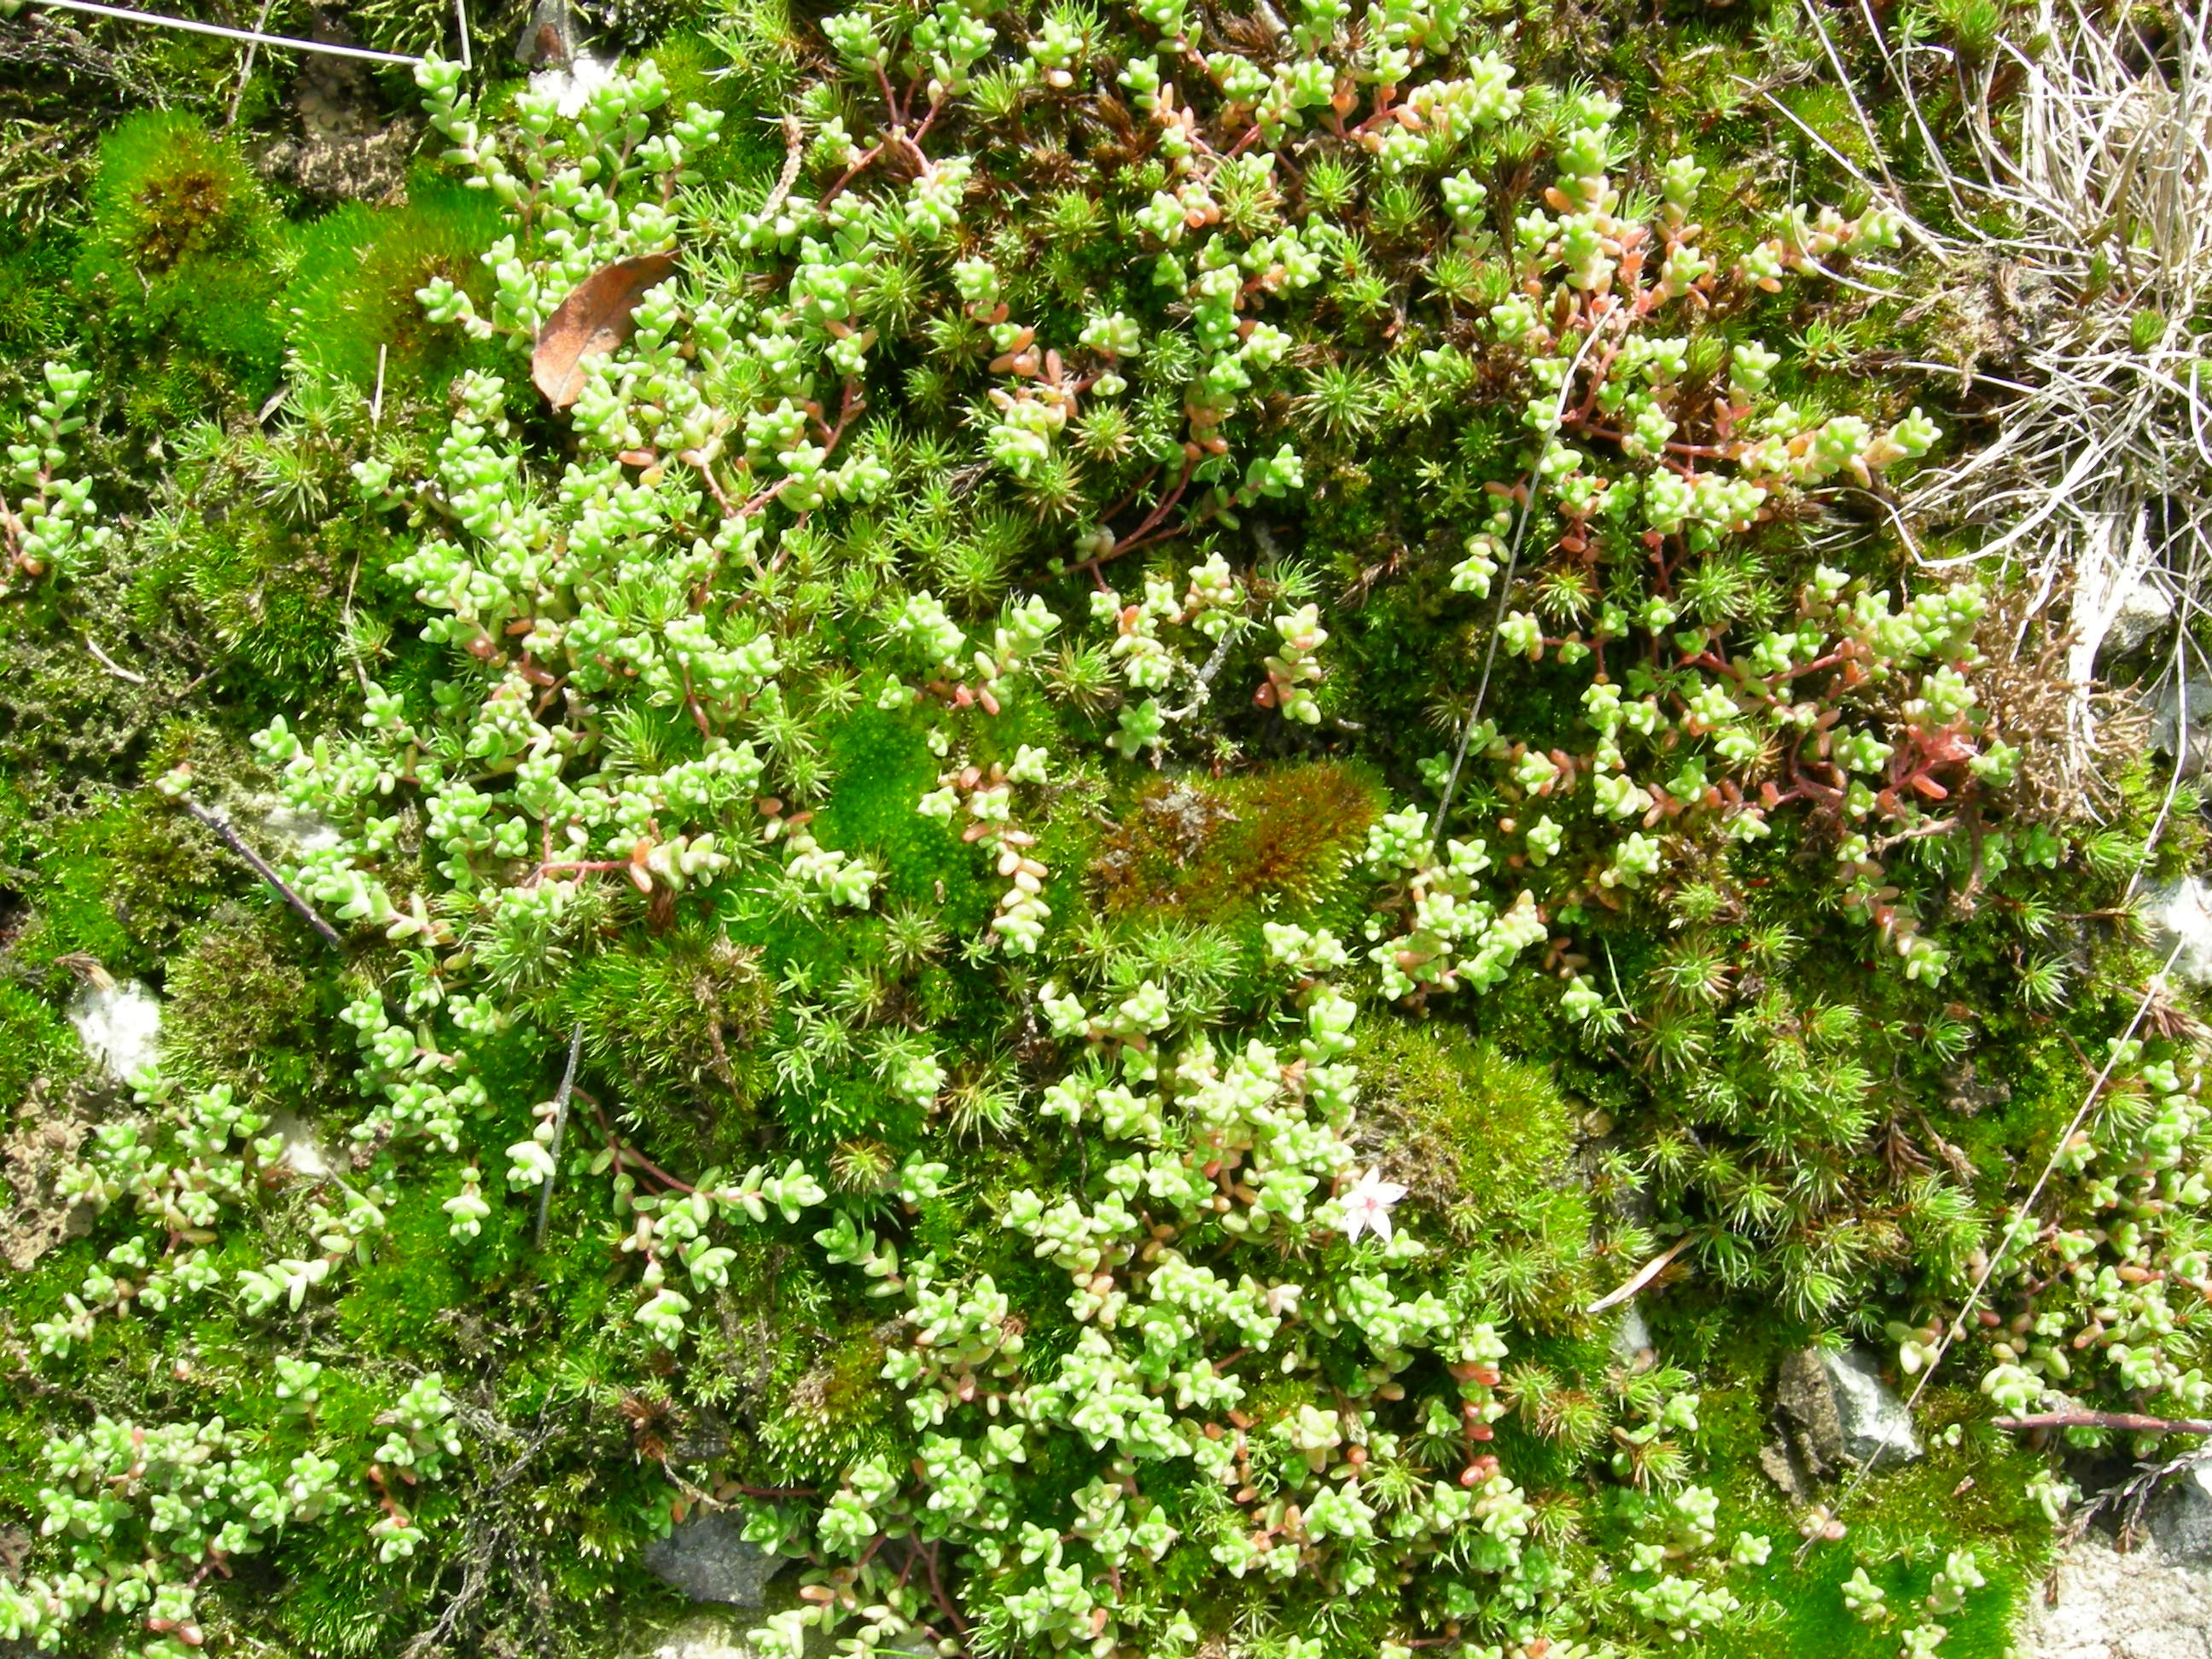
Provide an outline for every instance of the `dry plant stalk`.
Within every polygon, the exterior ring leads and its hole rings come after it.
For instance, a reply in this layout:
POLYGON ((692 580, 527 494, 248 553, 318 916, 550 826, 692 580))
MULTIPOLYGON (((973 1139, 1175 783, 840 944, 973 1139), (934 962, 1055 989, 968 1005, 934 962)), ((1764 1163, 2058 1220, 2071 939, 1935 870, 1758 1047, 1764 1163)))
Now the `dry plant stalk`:
MULTIPOLYGON (((2092 694, 2096 658, 2124 602, 2148 577, 2176 592, 2186 615, 2202 611, 2209 576, 2207 509, 2212 503, 2212 439, 2186 322, 2212 301, 2212 40, 2205 8, 2177 8, 2164 50, 2148 50, 2074 4, 2042 0, 2033 21, 2035 53, 2004 40, 1963 90, 1972 124, 1972 176, 1952 167, 1932 143, 1928 156, 1961 217, 2009 221, 2008 234, 1978 233, 1966 243, 1934 239, 1939 258, 1993 275, 2000 295, 2051 296, 2014 337, 2008 375, 1968 374, 2005 394, 1992 442, 1922 477, 1904 505, 1908 514, 1980 526, 1993 533, 1972 560, 2021 566, 2032 598, 2018 618, 2015 650, 2061 606, 2068 612, 2063 677, 2070 697, 2059 786, 2087 793, 2099 758, 2136 733, 2106 730, 2107 706, 2092 694), (2010 96, 1996 97, 2001 76, 2015 79, 2010 96)), ((1886 48, 1901 80, 1935 47, 1886 48)), ((2186 629, 2179 630, 2166 677, 2180 676, 2186 629)))

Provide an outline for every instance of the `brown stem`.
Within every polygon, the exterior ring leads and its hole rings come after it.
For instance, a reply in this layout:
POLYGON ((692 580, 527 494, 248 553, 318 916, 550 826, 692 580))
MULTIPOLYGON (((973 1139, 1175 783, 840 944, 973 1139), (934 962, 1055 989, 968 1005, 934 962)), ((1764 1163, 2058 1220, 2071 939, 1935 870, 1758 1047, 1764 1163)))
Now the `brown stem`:
MULTIPOLYGON (((1693 444, 1668 440, 1662 446, 1663 452, 1669 454, 1731 460, 1736 459, 1737 447, 1729 447, 1693 444)), ((1626 434, 1617 429, 1601 426, 1591 422, 1577 422, 1571 416, 1568 423, 1576 426, 1579 435, 1616 442, 1624 441, 1626 434)))
POLYGON ((1188 459, 1176 484, 1166 492, 1127 537, 1118 539, 1114 548, 1071 567, 1069 574, 1087 569, 1097 574, 1099 565, 1182 533, 1180 527, 1161 529, 1162 522, 1183 497, 1198 463, 1188 459))
POLYGON ((879 156, 886 146, 887 142, 879 143, 866 152, 851 165, 818 200, 817 208, 826 208, 850 181, 879 156))
POLYGON ((539 879, 548 875, 560 873, 597 873, 630 868, 632 860, 624 859, 605 860, 568 860, 541 864, 522 884, 526 887, 533 884, 539 879))
POLYGON ((927 112, 908 142, 919 155, 920 140, 926 136, 945 106, 945 98, 941 94, 933 97, 927 112))
POLYGON ((606 1139, 609 1148, 618 1162, 625 1162, 675 1189, 689 1194, 697 1190, 694 1186, 666 1173, 622 1140, 600 1103, 590 1092, 580 1087, 571 1087, 573 1095, 590 1106, 606 1139))
POLYGON ((933 1595, 940 1608, 952 1622, 957 1631, 964 1636, 969 1627, 945 1590, 939 1576, 937 1549, 933 1546, 926 1547, 925 1559, 927 1565, 933 1595))
POLYGON ((2074 1411, 2049 1413, 1994 1419, 1996 1426, 2011 1430, 2027 1430, 2074 1427, 2100 1427, 2136 1432, 2212 1435, 2212 1420, 2192 1419, 2164 1419, 2136 1413, 2074 1411))

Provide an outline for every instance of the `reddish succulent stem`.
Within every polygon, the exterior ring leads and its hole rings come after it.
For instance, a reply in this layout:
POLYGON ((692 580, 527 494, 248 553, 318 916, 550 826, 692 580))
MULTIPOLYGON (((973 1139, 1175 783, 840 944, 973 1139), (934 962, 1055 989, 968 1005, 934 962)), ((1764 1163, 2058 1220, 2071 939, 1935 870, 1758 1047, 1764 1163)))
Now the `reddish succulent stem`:
POLYGON ((1993 1419, 1996 1426, 2013 1430, 2029 1430, 2074 1427, 2101 1427, 2134 1432, 2212 1435, 2212 1420, 2191 1419, 2165 1419, 2134 1413, 2077 1411, 2050 1413, 1993 1419))

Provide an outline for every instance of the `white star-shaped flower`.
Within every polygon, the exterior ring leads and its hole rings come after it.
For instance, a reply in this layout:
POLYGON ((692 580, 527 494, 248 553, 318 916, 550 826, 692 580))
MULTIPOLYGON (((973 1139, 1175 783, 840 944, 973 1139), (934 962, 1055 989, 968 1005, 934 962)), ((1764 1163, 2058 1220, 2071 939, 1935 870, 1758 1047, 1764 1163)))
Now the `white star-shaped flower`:
POLYGON ((1340 1225, 1347 1240, 1356 1240, 1364 1229, 1387 1242, 1394 1236, 1390 1209, 1407 1194, 1407 1188, 1401 1184, 1383 1180, 1378 1166, 1364 1172, 1351 1189, 1339 1199, 1342 1218, 1340 1225))

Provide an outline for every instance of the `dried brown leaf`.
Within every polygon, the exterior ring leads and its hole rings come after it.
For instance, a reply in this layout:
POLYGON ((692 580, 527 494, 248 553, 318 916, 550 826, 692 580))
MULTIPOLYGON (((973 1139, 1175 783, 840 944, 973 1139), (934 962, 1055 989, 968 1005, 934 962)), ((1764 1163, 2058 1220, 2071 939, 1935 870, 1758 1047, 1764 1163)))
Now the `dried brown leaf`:
POLYGON ((618 260, 594 272, 568 295, 540 329, 532 353, 532 380, 556 410, 568 409, 578 399, 586 380, 587 359, 612 352, 635 331, 635 309, 645 294, 673 273, 677 260, 673 251, 618 260))

